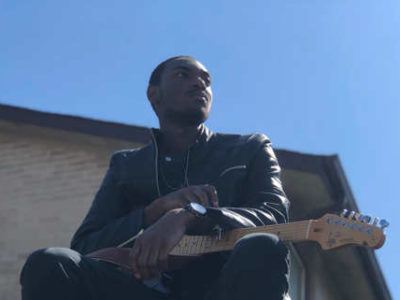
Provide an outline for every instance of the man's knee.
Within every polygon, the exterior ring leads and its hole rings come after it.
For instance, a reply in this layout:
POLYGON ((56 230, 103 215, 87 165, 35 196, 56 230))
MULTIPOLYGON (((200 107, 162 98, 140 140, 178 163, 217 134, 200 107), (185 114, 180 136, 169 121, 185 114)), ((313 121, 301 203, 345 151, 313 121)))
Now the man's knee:
POLYGON ((286 261, 288 254, 288 249, 284 244, 276 235, 265 233, 254 233, 245 236, 238 241, 235 246, 232 254, 233 258, 239 260, 248 265, 248 267, 255 266, 269 265, 273 262, 280 261, 284 262, 286 265, 286 261))
POLYGON ((235 246, 235 250, 246 251, 254 251, 266 253, 264 251, 271 252, 281 253, 283 255, 287 255, 287 248, 281 240, 276 235, 267 233, 253 233, 245 236, 238 241, 235 246))
POLYGON ((59 266, 59 264, 67 265, 68 264, 73 264, 78 265, 81 259, 80 254, 73 250, 67 248, 55 247, 51 247, 37 250, 30 254, 25 263, 22 269, 20 276, 20 283, 23 285, 33 281, 37 283, 50 276, 53 274, 53 270, 59 266))
POLYGON ((256 233, 247 235, 238 241, 235 246, 228 261, 223 270, 223 276, 220 283, 225 287, 231 286, 227 290, 227 299, 245 299, 250 293, 254 299, 263 299, 267 294, 272 299, 281 299, 288 289, 288 273, 289 269, 288 250, 275 234, 256 233))

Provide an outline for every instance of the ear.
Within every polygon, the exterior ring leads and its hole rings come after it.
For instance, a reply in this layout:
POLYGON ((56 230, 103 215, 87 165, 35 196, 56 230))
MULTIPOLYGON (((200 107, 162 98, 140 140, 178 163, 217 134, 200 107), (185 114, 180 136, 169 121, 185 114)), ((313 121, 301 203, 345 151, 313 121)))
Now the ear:
POLYGON ((160 101, 159 92, 159 86, 149 85, 147 89, 147 97, 153 107, 158 105, 160 101))

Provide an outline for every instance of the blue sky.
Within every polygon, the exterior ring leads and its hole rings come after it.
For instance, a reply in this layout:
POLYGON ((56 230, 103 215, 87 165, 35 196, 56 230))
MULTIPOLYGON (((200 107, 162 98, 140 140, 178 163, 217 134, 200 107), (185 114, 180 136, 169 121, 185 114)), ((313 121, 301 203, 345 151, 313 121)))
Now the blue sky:
POLYGON ((132 124, 157 127, 157 121, 145 97, 145 91, 150 72, 159 62, 171 56, 182 54, 195 56, 206 65, 213 77, 214 101, 212 114, 207 124, 213 131, 247 133, 256 131, 265 133, 270 137, 275 147, 315 154, 338 154, 342 163, 361 211, 390 221, 386 244, 376 252, 394 298, 400 298, 400 292, 395 289, 400 263, 396 256, 400 249, 399 235, 400 225, 396 217, 400 207, 400 189, 397 176, 400 165, 400 5, 400 1, 345 0, 250 1, 252 2, 211 0, 199 2, 189 1, 76 1, 18 1, 0 0, 0 102, 52 112, 77 115, 132 124))

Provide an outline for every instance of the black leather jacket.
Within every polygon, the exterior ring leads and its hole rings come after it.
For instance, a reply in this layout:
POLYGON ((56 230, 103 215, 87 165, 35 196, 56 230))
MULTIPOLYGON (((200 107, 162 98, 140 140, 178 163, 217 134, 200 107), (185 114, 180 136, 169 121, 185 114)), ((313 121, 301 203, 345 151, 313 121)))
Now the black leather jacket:
MULTIPOLYGON (((280 168, 268 138, 263 134, 240 135, 213 133, 203 125, 201 133, 195 145, 190 148, 190 157, 188 165, 188 179, 190 185, 205 184, 211 184, 216 187, 219 199, 219 205, 234 217, 244 218, 244 221, 253 226, 275 223, 287 222, 289 202, 282 188, 280 177, 280 168)), ((153 134, 153 141, 142 148, 118 151, 112 155, 109 168, 98 192, 87 215, 72 239, 71 248, 83 254, 103 248, 117 246, 129 239, 140 231, 143 227, 142 222, 143 208, 151 202, 160 196, 158 173, 158 149, 156 139, 153 134)))

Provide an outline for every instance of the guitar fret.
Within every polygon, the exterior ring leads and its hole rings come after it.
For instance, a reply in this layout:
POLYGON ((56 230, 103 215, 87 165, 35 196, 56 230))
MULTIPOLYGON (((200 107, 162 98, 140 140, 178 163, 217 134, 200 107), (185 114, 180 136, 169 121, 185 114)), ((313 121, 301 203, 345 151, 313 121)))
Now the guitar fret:
POLYGON ((201 237, 199 243, 198 248, 198 252, 200 253, 204 252, 203 244, 204 242, 204 237, 201 237))
POLYGON ((205 236, 204 239, 204 249, 205 253, 207 253, 210 247, 209 242, 208 236, 205 236))
POLYGON ((311 227, 312 224, 312 220, 309 220, 307 226, 306 232, 305 239, 308 240, 311 227))
POLYGON ((195 248, 194 246, 195 246, 193 242, 193 238, 191 237, 190 236, 189 249, 189 254, 193 254, 195 251, 194 252, 195 248))
POLYGON ((204 237, 203 235, 200 239, 199 248, 199 252, 204 252, 203 244, 204 242, 204 237))
POLYGON ((181 249, 184 251, 182 251, 184 255, 187 255, 188 250, 187 245, 188 236, 187 238, 186 235, 184 240, 183 247, 185 248, 181 249))

